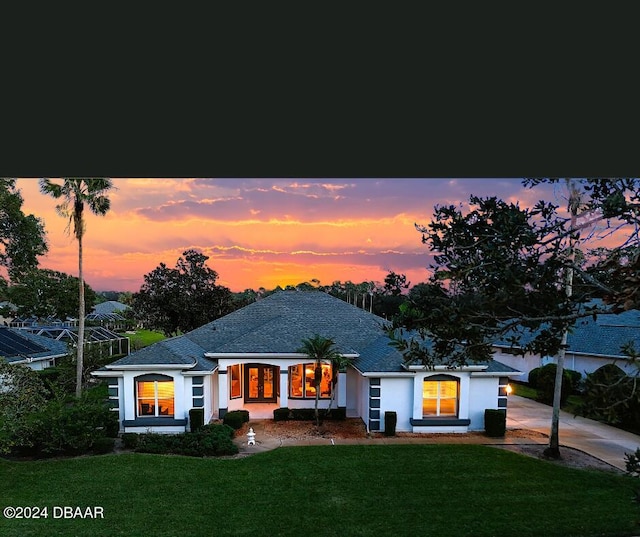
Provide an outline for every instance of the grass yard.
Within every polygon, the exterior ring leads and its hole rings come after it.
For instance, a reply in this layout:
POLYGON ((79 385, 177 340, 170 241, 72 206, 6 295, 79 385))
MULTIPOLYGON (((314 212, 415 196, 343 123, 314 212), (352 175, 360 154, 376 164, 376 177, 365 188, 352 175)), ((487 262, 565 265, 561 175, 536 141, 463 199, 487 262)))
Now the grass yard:
MULTIPOLYGON (((538 394, 537 390, 527 384, 515 382, 512 382, 511 385, 513 389, 513 394, 533 400, 537 400, 538 394)), ((582 400, 582 396, 573 394, 568 397, 566 404, 562 408, 562 410, 575 414, 577 414, 582 400)))
POLYGON ((234 535, 309 536, 489 536, 550 537, 627 536, 640 534, 640 506, 632 501, 632 488, 640 486, 638 479, 611 473, 566 468, 504 450, 475 445, 436 445, 338 446, 286 447, 240 459, 198 459, 185 457, 138 454, 111 455, 51 461, 15 462, 0 460, 1 510, 8 506, 47 506, 50 518, 34 520, 0 518, 0 535, 5 537, 48 536, 229 536, 234 535), (104 519, 52 519, 53 506, 103 507, 104 519))
POLYGON ((127 334, 127 337, 129 337, 131 344, 131 349, 132 353, 135 349, 140 349, 162 340, 166 338, 162 332, 143 329, 137 330, 135 334, 127 334))

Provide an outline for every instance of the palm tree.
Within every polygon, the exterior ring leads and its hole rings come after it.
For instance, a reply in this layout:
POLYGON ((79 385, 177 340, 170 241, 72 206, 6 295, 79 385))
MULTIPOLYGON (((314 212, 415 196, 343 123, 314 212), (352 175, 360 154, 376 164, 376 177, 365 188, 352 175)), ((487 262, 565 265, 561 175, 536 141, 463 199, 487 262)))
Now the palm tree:
POLYGON ((79 322, 76 373, 76 396, 80 397, 82 391, 85 309, 83 269, 83 256, 82 241, 85 231, 84 207, 86 203, 93 214, 101 216, 106 214, 110 208, 110 200, 105 193, 113 187, 111 178, 63 178, 62 184, 56 183, 47 178, 41 178, 40 183, 40 189, 43 194, 51 195, 55 199, 63 200, 55 207, 58 214, 69 219, 67 233, 73 223, 73 233, 78 242, 79 290, 79 322))
POLYGON ((323 337, 316 333, 314 336, 303 340, 302 345, 298 352, 305 353, 308 357, 314 361, 314 375, 315 401, 314 414, 316 421, 316 426, 320 426, 318 407, 320 392, 320 387, 323 373, 322 366, 323 363, 332 363, 339 361, 342 357, 335 348, 335 343, 332 339, 323 337))

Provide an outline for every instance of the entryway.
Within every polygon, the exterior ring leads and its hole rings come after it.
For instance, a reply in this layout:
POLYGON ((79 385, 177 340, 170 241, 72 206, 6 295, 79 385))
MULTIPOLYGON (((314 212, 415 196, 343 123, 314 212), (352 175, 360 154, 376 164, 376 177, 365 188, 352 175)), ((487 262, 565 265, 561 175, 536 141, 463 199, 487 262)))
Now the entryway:
POLYGON ((277 399, 279 378, 279 369, 277 366, 262 364, 248 364, 244 366, 245 376, 245 395, 244 399, 245 403, 275 403, 277 399))

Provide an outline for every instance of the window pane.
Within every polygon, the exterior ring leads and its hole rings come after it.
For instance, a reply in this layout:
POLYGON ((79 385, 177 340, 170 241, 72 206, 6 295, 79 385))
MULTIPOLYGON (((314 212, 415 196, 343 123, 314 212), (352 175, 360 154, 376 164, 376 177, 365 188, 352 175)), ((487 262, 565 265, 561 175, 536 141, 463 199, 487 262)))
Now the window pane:
POLYGON ((143 416, 155 416, 155 399, 143 399, 138 401, 138 415, 143 416))
POLYGON ((155 398, 155 381, 139 381, 138 384, 138 398, 155 398))
POLYGON ((320 397, 329 398, 331 395, 331 387, 332 369, 330 364, 322 364, 322 378, 320 386, 321 390, 320 397))
POLYGON ((456 399, 441 399, 440 404, 440 415, 456 415, 456 399))
POLYGON ((455 381, 440 381, 440 396, 448 398, 457 398, 457 389, 458 383, 455 381))
POLYGON ((174 402, 173 398, 169 399, 158 399, 158 409, 159 407, 158 415, 163 416, 174 416, 174 402))
POLYGON ((241 390, 240 369, 240 365, 238 364, 230 367, 230 397, 233 398, 241 397, 241 390))
POLYGON ((437 398, 438 392, 438 381, 423 381, 423 398, 430 398, 434 399, 437 398))
POLYGON ((316 394, 315 385, 315 381, 314 364, 305 364, 305 397, 311 397, 315 398, 315 392, 316 394))
POLYGON ((437 415, 437 399, 423 399, 423 416, 433 416, 437 415))
POLYGON ((169 381, 137 381, 137 410, 139 416, 163 416, 174 417, 174 382, 169 381))
POLYGON ((302 364, 291 366, 289 368, 289 375, 290 397, 302 397, 303 395, 302 364))

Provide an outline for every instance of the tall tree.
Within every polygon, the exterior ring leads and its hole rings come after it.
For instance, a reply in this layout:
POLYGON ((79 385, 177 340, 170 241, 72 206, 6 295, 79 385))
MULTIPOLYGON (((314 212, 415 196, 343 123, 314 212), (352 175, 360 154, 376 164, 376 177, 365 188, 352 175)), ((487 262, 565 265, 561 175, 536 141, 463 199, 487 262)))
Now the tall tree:
POLYGON ((209 256, 191 249, 184 252, 177 262, 175 268, 170 268, 162 262, 156 269, 144 276, 144 282, 139 292, 134 293, 132 306, 137 317, 148 327, 162 330, 167 337, 176 335, 180 332, 187 332, 214 320, 234 310, 233 295, 227 287, 216 285, 219 273, 205 265, 209 256))
MULTIPOLYGON (((16 281, 24 274, 38 266, 38 257, 44 254, 48 251, 44 226, 41 220, 32 215, 25 215, 22 210, 23 199, 20 192, 16 187, 16 180, 12 178, 0 178, 0 267, 7 269, 9 280, 16 281)), ((0 280, 3 286, 7 283, 0 274, 0 280)))
MULTIPOLYGON (((595 239, 594 226, 610 226, 602 231, 612 240, 610 230, 615 229, 619 247, 638 249, 640 245, 638 234, 640 181, 626 179, 573 179, 543 178, 523 180, 525 186, 568 184, 567 210, 561 213, 556 205, 541 200, 531 208, 520 208, 517 203, 508 203, 496 198, 470 197, 471 208, 466 214, 457 206, 436 207, 432 223, 416 227, 434 254, 433 272, 426 287, 410 295, 395 322, 396 327, 415 329, 433 344, 425 348, 420 338, 408 339, 392 333, 396 346, 402 350, 406 360, 421 363, 429 368, 441 362, 454 367, 491 358, 493 344, 500 340, 510 344, 516 353, 555 356, 561 361, 568 331, 578 319, 616 311, 611 304, 591 301, 596 291, 615 296, 615 292, 588 270, 591 260, 576 259, 577 247, 585 235, 595 239)), ((555 409, 547 455, 559 457, 559 449, 555 409)))
POLYGON ((314 361, 314 379, 315 397, 314 414, 316 422, 316 426, 320 425, 318 406, 320 395, 323 372, 322 364, 340 364, 341 356, 335 348, 335 342, 330 338, 326 338, 316 334, 309 338, 303 339, 302 344, 298 352, 305 353, 310 359, 314 361))
MULTIPOLYGON (((79 295, 77 291, 79 284, 78 278, 69 275, 64 273, 48 269, 36 269, 21 277, 20 282, 8 287, 8 298, 17 308, 17 315, 22 316, 34 316, 42 319, 53 317, 63 320, 68 317, 75 317, 79 310, 79 295)), ((85 302, 89 310, 95 304, 97 295, 85 281, 84 288, 85 302)))
POLYGON ((83 241, 86 225, 84 214, 85 204, 92 213, 99 216, 103 216, 110 210, 110 200, 107 195, 109 190, 113 188, 112 180, 108 178, 64 178, 62 183, 57 183, 48 178, 40 179, 40 191, 61 201, 56 207, 57 213, 68 219, 68 232, 73 225, 73 233, 78 243, 79 311, 78 315, 79 323, 76 374, 76 396, 80 397, 82 390, 84 341, 85 307, 83 264, 83 241))

